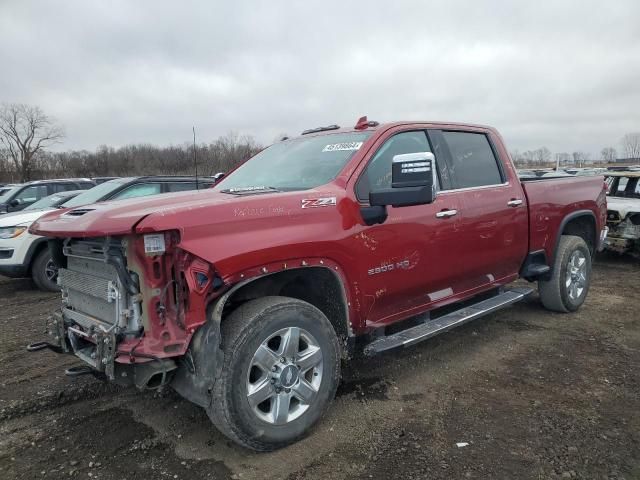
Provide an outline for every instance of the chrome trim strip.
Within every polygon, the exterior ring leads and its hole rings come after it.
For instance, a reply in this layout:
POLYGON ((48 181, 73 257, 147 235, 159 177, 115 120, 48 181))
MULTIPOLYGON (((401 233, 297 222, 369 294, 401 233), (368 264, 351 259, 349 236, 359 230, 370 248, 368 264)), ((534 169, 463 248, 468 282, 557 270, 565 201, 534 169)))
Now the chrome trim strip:
POLYGON ((492 188, 505 187, 510 186, 510 182, 499 184, 485 185, 473 187, 469 187, 454 189, 444 190, 438 191, 438 194, 443 194, 460 192, 476 190, 482 190, 492 188))

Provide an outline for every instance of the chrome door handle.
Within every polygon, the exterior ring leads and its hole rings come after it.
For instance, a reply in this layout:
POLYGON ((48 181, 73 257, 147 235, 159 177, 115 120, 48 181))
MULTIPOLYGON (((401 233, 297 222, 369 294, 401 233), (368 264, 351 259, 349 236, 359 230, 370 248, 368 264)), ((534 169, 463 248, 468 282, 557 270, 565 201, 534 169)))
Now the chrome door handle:
POLYGON ((507 205, 511 207, 515 207, 520 206, 523 202, 522 200, 518 199, 513 199, 509 201, 508 200, 507 205))
POLYGON ((444 210, 436 213, 436 217, 439 218, 447 218, 455 216, 458 212, 457 210, 453 209, 451 210, 444 210))

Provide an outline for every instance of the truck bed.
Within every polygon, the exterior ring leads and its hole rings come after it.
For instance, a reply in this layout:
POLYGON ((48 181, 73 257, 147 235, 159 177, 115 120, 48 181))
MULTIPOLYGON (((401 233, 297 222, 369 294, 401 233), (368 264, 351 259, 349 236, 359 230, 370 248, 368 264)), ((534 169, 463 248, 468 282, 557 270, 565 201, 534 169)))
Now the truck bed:
POLYGON ((605 224, 606 218, 606 195, 603 186, 604 180, 602 176, 575 176, 563 177, 552 177, 521 179, 521 183, 527 200, 527 206, 529 213, 529 252, 544 250, 549 261, 553 258, 553 253, 560 229, 564 227, 563 222, 573 214, 588 211, 601 216, 595 219, 595 231, 599 232, 599 226, 605 224))

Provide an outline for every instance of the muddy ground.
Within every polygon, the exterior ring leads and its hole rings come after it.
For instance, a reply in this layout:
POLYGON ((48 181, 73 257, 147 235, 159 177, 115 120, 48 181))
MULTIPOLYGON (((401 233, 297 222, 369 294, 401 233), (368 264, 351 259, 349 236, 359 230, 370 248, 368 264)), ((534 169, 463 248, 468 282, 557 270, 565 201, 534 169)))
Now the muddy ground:
POLYGON ((28 281, 0 280, 0 479, 80 478, 103 479, 251 479, 268 478, 301 479, 331 478, 520 479, 572 478, 588 479, 640 479, 640 267, 635 260, 601 255, 595 263, 592 289, 584 307, 574 315, 553 314, 542 309, 536 294, 525 302, 410 349, 372 359, 357 359, 347 369, 333 408, 307 439, 276 453, 256 454, 232 445, 213 429, 205 413, 169 390, 160 394, 115 388, 87 376, 71 379, 64 376, 63 370, 80 362, 48 351, 28 354, 24 345, 42 338, 44 318, 58 303, 57 296, 34 291, 28 281))

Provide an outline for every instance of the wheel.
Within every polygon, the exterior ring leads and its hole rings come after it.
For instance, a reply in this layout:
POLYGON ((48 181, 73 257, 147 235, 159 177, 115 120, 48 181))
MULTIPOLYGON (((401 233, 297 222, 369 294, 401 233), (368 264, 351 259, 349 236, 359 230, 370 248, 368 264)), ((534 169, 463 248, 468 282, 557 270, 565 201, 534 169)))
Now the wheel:
POLYGON ((57 283, 58 269, 55 265, 48 249, 43 249, 37 256, 33 262, 31 270, 32 277, 37 287, 42 290, 56 292, 60 290, 60 289, 57 283))
POLYGON ((212 402, 207 411, 213 423, 221 432, 242 446, 260 451, 269 451, 285 446, 303 437, 327 410, 335 395, 340 375, 340 348, 337 336, 331 324, 324 314, 309 303, 286 297, 265 297, 242 304, 222 322, 222 343, 224 362, 220 376, 214 384, 212 402))
POLYGON ((579 236, 562 235, 556 252, 551 279, 537 282, 541 300, 545 308, 558 312, 569 312, 576 311, 585 301, 589 288, 591 276, 591 254, 586 242, 579 236))

